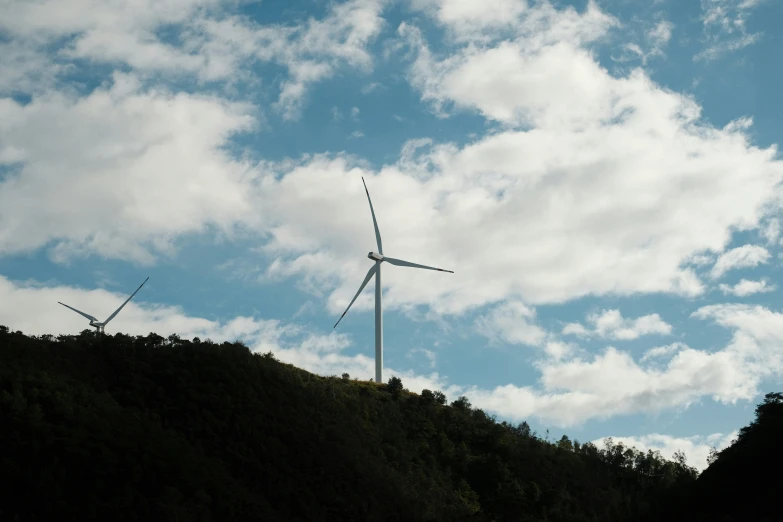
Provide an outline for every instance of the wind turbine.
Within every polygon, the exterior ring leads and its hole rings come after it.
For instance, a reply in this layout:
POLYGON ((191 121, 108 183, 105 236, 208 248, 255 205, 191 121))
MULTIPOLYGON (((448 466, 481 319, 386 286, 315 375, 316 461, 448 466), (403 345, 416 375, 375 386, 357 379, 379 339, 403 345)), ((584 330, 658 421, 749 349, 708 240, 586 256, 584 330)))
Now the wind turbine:
POLYGON ((115 317, 121 310, 135 295, 147 281, 149 278, 148 276, 145 280, 128 299, 103 322, 99 322, 98 319, 90 315, 80 311, 64 303, 58 301, 58 303, 76 312, 90 320, 90 326, 96 327, 96 334, 103 334, 105 325, 115 317))
POLYGON ((368 190, 362 176, 363 183, 367 195, 373 221, 378 250, 378 254, 370 251, 367 257, 375 262, 370 269, 356 294, 333 328, 335 328, 346 314, 359 295, 373 276, 375 276, 375 379, 377 383, 382 383, 383 351, 383 343, 381 281, 381 263, 386 262, 398 266, 418 268, 453 273, 453 271, 423 265, 385 256, 383 252, 381 236, 368 190))

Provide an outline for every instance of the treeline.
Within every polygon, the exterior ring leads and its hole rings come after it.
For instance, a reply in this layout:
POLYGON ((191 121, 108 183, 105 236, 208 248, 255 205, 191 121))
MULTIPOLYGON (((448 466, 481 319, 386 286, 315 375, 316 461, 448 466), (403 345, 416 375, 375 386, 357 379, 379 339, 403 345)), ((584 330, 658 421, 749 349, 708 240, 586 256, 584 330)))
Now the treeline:
MULTIPOLYGON (((723 484, 721 470, 745 444, 759 444, 750 426, 733 446, 715 457, 715 462, 701 479, 680 453, 672 462, 654 451, 642 452, 610 442, 605 449, 564 437, 555 443, 543 440, 525 423, 514 425, 497 421, 461 396, 450 404, 439 390, 410 393, 396 377, 383 385, 341 377, 321 377, 276 360, 273 354, 253 354, 241 343, 221 343, 158 336, 95 335, 86 330, 77 336, 28 336, 0 328, 0 521, 110 520, 243 521, 633 521, 696 520, 713 512, 692 500, 705 497, 700 483, 723 484)), ((726 520, 748 520, 722 507, 726 520)))

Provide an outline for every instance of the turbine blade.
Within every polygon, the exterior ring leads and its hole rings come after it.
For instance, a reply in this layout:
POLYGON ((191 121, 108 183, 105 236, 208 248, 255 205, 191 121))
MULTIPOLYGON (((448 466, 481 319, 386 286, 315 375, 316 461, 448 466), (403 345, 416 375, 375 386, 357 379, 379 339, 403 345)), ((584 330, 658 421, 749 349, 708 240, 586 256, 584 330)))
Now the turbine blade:
POLYGON ((372 203, 370 197, 369 192, 364 181, 363 176, 362 179, 368 199, 371 211, 374 227, 379 254, 383 255, 382 243, 381 236, 379 230, 372 203))
POLYGON ((118 314, 121 310, 132 298, 141 288, 147 281, 149 278, 148 276, 145 280, 129 298, 103 322, 104 326, 118 314))
POLYGON ((96 318, 90 315, 80 311, 64 303, 60 302, 57 302, 60 304, 76 312, 92 321, 98 321, 96 318))
POLYGON ((356 294, 333 328, 335 328, 346 314, 354 302, 365 287, 369 281, 378 269, 378 263, 375 263, 370 269, 356 294))
POLYGON ((398 259, 388 257, 384 256, 383 261, 388 262, 391 264, 398 266, 420 268, 425 269, 445 272, 454 273, 453 271, 443 269, 414 263, 398 259))

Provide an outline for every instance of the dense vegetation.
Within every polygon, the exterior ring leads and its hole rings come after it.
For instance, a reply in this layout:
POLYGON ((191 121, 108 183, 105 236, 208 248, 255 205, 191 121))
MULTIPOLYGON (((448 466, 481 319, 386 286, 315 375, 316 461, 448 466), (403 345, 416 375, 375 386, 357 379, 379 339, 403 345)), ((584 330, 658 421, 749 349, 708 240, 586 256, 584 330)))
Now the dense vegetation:
POLYGON ((714 513, 727 514, 725 520, 763 520, 782 479, 763 479, 753 468, 761 461, 773 471, 783 464, 774 444, 783 432, 782 395, 769 394, 755 423, 743 431, 735 445, 713 456, 717 461, 699 478, 680 453, 672 462, 653 452, 645 453, 610 443, 605 451, 564 437, 555 443, 542 440, 525 424, 499 423, 461 397, 448 405, 440 391, 407 392, 398 378, 384 385, 342 377, 320 377, 276 360, 272 354, 252 354, 242 343, 222 343, 157 336, 131 337, 120 334, 97 337, 88 330, 78 336, 30 337, 0 329, 0 521, 98 520, 245 521, 595 521, 716 520, 714 513), (756 491, 754 519, 743 515, 744 498, 756 491), (720 491, 720 502, 709 500, 709 491, 720 491), (753 480, 733 475, 740 470, 753 480))

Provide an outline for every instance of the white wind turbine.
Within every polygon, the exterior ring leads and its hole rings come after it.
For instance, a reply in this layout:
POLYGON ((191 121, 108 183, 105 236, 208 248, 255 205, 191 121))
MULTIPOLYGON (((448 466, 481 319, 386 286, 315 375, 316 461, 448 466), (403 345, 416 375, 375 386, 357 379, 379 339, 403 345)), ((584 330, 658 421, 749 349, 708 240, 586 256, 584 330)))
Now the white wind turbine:
POLYGON ((76 312, 90 320, 90 326, 96 327, 96 334, 100 334, 104 332, 104 328, 106 324, 113 319, 141 288, 147 281, 149 278, 148 276, 145 280, 127 300, 104 321, 100 322, 94 317, 78 310, 64 303, 58 301, 58 303, 76 312))
POLYGON ((383 351, 383 344, 381 282, 381 263, 386 262, 398 266, 418 268, 453 273, 453 271, 427 266, 385 256, 383 252, 381 237, 369 193, 363 178, 362 179, 367 195, 373 221, 378 250, 378 253, 370 252, 367 257, 376 263, 370 269, 356 294, 333 328, 337 326, 374 274, 375 276, 375 379, 377 383, 382 383, 383 351))

